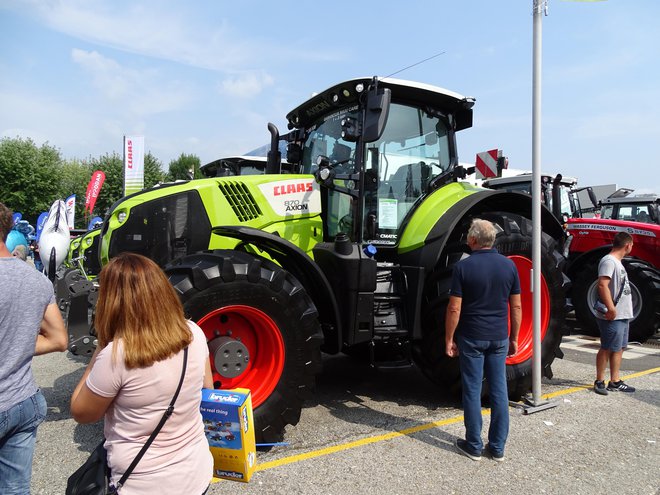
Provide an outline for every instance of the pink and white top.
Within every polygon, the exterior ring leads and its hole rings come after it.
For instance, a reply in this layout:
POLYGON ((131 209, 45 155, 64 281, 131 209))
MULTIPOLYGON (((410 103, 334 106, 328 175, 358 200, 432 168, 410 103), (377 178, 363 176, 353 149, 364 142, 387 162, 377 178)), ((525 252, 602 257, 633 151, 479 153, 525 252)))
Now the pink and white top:
MULTIPOLYGON (((171 357, 145 368, 127 369, 124 364, 123 342, 111 343, 99 352, 95 363, 86 381, 87 386, 98 395, 115 398, 105 414, 104 432, 106 439, 105 445, 112 474, 112 482, 116 483, 135 457, 157 425, 175 393, 180 378, 183 362, 183 350, 171 357), (116 360, 112 359, 113 345, 117 345, 116 360)), ((202 494, 212 478, 213 461, 205 435, 200 409, 205 363, 209 358, 205 335, 195 323, 189 321, 188 324, 193 334, 193 340, 189 347, 186 375, 172 414, 120 491, 121 495, 156 493, 163 494, 202 494)))

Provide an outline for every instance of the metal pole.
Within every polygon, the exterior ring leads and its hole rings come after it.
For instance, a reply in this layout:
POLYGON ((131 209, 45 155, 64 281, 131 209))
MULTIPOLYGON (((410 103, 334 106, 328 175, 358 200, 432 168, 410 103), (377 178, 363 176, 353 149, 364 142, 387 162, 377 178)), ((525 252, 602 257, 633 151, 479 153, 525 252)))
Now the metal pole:
POLYGON ((541 278, 541 169, 541 67, 542 43, 542 19, 546 6, 547 0, 534 0, 533 25, 533 90, 532 113, 532 262, 533 338, 532 375, 532 399, 535 406, 541 402, 541 278))

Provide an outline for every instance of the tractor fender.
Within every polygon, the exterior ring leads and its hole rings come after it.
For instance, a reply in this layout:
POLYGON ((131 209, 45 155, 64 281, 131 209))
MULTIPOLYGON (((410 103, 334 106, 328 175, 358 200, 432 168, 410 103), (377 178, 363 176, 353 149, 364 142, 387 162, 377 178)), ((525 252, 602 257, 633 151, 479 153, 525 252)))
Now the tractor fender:
MULTIPOLYGON (((531 224, 532 197, 525 193, 496 190, 476 189, 472 193, 461 197, 437 218, 429 218, 429 213, 433 211, 443 211, 433 205, 445 200, 442 188, 431 195, 425 202, 425 212, 416 211, 409 219, 408 225, 413 225, 422 219, 416 218, 419 213, 427 217, 423 220, 428 226, 425 232, 421 232, 422 238, 411 252, 401 252, 402 264, 412 264, 423 267, 427 270, 431 270, 436 266, 443 251, 452 234, 458 226, 486 212, 500 211, 514 213, 529 218, 531 224)), ((566 236, 561 224, 543 204, 541 210, 542 230, 556 240, 559 246, 563 246, 566 236)))
POLYGON ((593 259, 599 259, 608 254, 612 247, 611 243, 583 252, 570 254, 567 266, 566 273, 570 279, 574 279, 577 273, 587 264, 591 263, 593 259))
POLYGON ((213 234, 238 240, 257 247, 265 252, 284 269, 293 275, 302 284, 317 308, 324 335, 323 351, 331 354, 339 352, 341 348, 341 321, 338 305, 330 284, 325 275, 309 255, 293 243, 274 234, 250 227, 242 226, 218 226, 211 229, 213 234))

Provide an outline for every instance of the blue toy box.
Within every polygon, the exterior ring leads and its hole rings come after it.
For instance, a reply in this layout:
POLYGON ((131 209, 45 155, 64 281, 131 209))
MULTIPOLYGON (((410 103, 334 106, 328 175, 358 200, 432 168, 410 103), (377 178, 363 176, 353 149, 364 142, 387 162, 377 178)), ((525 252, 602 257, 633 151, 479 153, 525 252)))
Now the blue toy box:
POLYGON ((221 390, 203 389, 200 409, 202 414, 205 431, 210 450, 214 459, 214 476, 221 478, 238 481, 248 482, 256 466, 256 450, 252 407, 250 391, 246 389, 221 390))

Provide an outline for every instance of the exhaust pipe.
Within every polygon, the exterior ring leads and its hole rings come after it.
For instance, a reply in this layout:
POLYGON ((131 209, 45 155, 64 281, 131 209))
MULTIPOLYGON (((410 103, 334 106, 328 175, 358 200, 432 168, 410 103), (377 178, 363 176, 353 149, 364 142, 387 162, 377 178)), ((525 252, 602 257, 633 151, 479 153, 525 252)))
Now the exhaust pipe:
POLYGON ((281 174, 281 154, 279 151, 279 132, 276 126, 272 123, 268 123, 268 130, 271 134, 271 148, 267 155, 266 174, 281 174))

